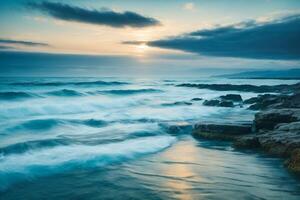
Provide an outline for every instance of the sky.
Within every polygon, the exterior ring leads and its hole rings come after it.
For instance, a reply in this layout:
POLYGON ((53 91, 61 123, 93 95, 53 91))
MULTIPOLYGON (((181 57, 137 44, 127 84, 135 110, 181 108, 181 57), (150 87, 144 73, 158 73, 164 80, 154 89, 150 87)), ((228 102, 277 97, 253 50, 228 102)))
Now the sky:
POLYGON ((142 75, 144 73, 162 73, 180 75, 195 72, 200 73, 206 71, 223 72, 224 70, 281 69, 300 68, 300 1, 296 0, 202 0, 147 0, 11 0, 2 0, 0 4, 0 76, 53 76, 102 75, 109 76, 127 73, 142 75))

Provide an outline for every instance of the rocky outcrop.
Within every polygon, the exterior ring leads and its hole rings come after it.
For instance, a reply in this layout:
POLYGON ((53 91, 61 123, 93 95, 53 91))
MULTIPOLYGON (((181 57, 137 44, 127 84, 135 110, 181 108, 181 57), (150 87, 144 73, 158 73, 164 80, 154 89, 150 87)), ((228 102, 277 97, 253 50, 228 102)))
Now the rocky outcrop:
POLYGON ((256 114, 253 123, 234 123, 230 124, 210 123, 198 123, 194 125, 192 133, 194 137, 200 138, 222 140, 229 140, 234 141, 235 148, 260 149, 270 154, 282 157, 286 159, 285 164, 292 171, 300 174, 300 109, 271 109, 266 111, 262 111, 256 114))
POLYGON ((252 125, 250 123, 246 124, 248 123, 223 124, 203 123, 198 123, 194 125, 192 134, 197 137, 200 137, 210 139, 214 139, 231 140, 236 137, 239 136, 251 133, 252 129, 252 125))
POLYGON ((184 122, 170 122, 160 123, 159 125, 166 130, 167 133, 174 135, 178 135, 178 134, 190 132, 192 129, 192 124, 187 122, 186 122, 182 121, 184 122))
POLYGON ((247 92, 266 93, 272 92, 279 93, 288 93, 296 90, 300 90, 300 83, 295 84, 291 85, 281 84, 283 85, 272 85, 274 86, 267 85, 263 85, 259 86, 253 85, 243 84, 243 85, 223 84, 197 84, 186 83, 177 85, 179 87, 192 87, 202 89, 207 89, 219 91, 240 91, 247 92))
POLYGON ((298 148, 294 150, 293 150, 290 156, 290 158, 285 161, 285 166, 292 171, 298 173, 300 173, 300 149, 298 148))
POLYGON ((235 148, 260 149, 270 154, 282 157, 286 159, 285 164, 292 171, 300 174, 300 83, 292 85, 258 86, 248 85, 214 84, 183 84, 178 86, 193 87, 224 91, 234 90, 239 91, 244 91, 261 93, 266 92, 271 92, 282 93, 280 94, 265 94, 250 98, 242 102, 242 98, 238 95, 228 94, 215 99, 203 101, 203 105, 210 106, 224 106, 223 102, 231 102, 224 105, 227 107, 232 107, 236 105, 250 105, 248 109, 261 111, 255 114, 255 118, 252 124, 230 123, 230 124, 208 123, 199 123, 194 126, 192 132, 193 136, 207 139, 230 140, 234 141, 235 148))
POLYGON ((205 100, 203 103, 203 105, 208 106, 225 107, 234 107, 234 105, 232 101, 228 101, 222 100, 214 99, 212 100, 205 100))
POLYGON ((264 130, 273 130, 276 125, 283 123, 288 123, 298 121, 300 120, 300 109, 270 109, 272 110, 263 111, 255 114, 254 126, 257 133, 258 132, 264 130))
POLYGON ((243 102, 245 104, 253 104, 249 106, 248 109, 253 110, 263 110, 273 108, 300 108, 300 93, 295 93, 297 94, 287 95, 277 95, 269 94, 259 95, 256 97, 255 97, 248 99, 243 102))
POLYGON ((242 99, 241 95, 235 94, 226 94, 228 95, 223 95, 217 98, 210 100, 205 100, 203 103, 203 105, 208 106, 225 107, 233 107, 235 106, 234 102, 242 103, 242 99))
POLYGON ((229 94, 221 96, 220 95, 220 99, 225 100, 236 102, 242 102, 243 100, 241 96, 242 95, 236 94, 229 94))
POLYGON ((259 148, 273 155, 279 156, 287 159, 286 162, 286 166, 290 169, 295 172, 300 173, 300 155, 299 151, 300 147, 300 109, 271 109, 273 110, 263 111, 256 114, 254 122, 255 132, 256 133, 245 136, 242 136, 236 139, 234 146, 238 148, 259 148))

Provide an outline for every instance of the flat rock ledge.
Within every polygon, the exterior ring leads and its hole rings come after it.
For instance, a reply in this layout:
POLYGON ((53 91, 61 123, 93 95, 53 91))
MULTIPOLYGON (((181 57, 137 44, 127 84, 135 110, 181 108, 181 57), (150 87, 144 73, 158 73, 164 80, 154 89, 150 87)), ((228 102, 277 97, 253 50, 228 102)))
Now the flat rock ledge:
POLYGON ((242 136, 238 138, 234 141, 234 146, 237 148, 258 148, 270 154, 281 157, 286 159, 285 164, 287 168, 296 173, 300 175, 300 109, 271 109, 271 110, 259 112, 255 117, 254 124, 255 129, 255 133, 246 136, 242 136))
POLYGON ((233 141, 234 148, 245 149, 259 149, 272 155, 278 156, 285 159, 285 166, 290 170, 300 176, 300 109, 294 108, 286 109, 271 109, 259 112, 255 116, 255 120, 251 123, 243 123, 239 122, 222 124, 218 123, 198 123, 193 126, 192 133, 194 137, 207 139, 233 141))
POLYGON ((252 132, 252 124, 250 123, 239 123, 223 124, 203 123, 198 123, 193 126, 193 130, 192 132, 193 136, 208 139, 230 140, 234 140, 235 138, 240 136, 243 135, 248 134, 252 132))

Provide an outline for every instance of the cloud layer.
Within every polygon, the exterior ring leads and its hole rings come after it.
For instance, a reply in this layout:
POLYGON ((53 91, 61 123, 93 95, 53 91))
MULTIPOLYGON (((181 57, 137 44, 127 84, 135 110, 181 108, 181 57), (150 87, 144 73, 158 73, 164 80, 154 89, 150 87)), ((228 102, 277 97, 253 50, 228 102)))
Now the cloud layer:
POLYGON ((198 53, 202 55, 226 57, 233 57, 246 58, 284 60, 293 59, 300 60, 300 15, 294 15, 264 23, 261 23, 253 21, 249 21, 237 24, 231 26, 219 27, 207 30, 200 30, 170 38, 148 42, 148 45, 163 48, 180 50, 188 52, 198 53))
POLYGON ((0 37, 0 44, 10 44, 8 45, 17 44, 28 46, 49 46, 49 44, 45 43, 38 42, 28 41, 18 40, 2 39, 0 37))
POLYGON ((41 11, 46 14, 58 19, 69 21, 73 21, 92 24, 103 25, 109 26, 117 28, 128 27, 133 27, 137 28, 160 25, 159 21, 153 18, 143 16, 137 13, 128 11, 122 13, 109 10, 105 9, 99 10, 91 10, 59 3, 54 3, 45 1, 40 3, 34 3, 32 2, 27 4, 29 8, 35 9, 41 11))

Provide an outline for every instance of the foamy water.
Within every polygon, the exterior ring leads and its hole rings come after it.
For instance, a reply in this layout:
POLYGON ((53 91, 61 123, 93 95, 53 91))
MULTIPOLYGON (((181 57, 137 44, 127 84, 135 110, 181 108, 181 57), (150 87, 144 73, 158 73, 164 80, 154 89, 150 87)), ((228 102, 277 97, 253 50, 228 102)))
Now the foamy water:
MULTIPOLYGON (((238 106, 234 108, 206 107, 202 105, 202 101, 191 101, 192 98, 210 99, 230 93, 240 94, 237 92, 223 92, 192 88, 176 87, 176 84, 191 82, 198 83, 225 83, 229 80, 195 80, 181 79, 175 80, 96 78, 13 78, 0 80, 0 194, 9 199, 17 199, 21 193, 31 199, 39 199, 42 192, 52 193, 49 198, 74 198, 81 195, 72 196, 69 192, 74 187, 86 188, 85 192, 91 195, 89 199, 103 199, 101 195, 87 186, 105 189, 113 196, 116 191, 119 196, 133 190, 127 198, 139 199, 148 194, 155 194, 154 199, 165 198, 186 199, 215 197, 223 193, 229 197, 235 192, 247 192, 247 187, 257 189, 257 193, 249 191, 240 197, 247 198, 276 198, 287 197, 296 199, 299 195, 299 182, 282 168, 280 160, 264 158, 256 154, 249 154, 235 151, 228 145, 197 141, 188 134, 175 136, 166 133, 166 124, 186 121, 192 123, 198 121, 249 121, 253 119, 254 112, 238 106), (128 185, 122 178, 130 180, 131 188, 126 191, 122 190, 123 184, 128 185), (103 180, 106 184, 95 183, 90 173, 95 173, 97 178, 103 180), (286 178, 287 189, 280 190, 281 178, 286 178), (30 196, 30 190, 41 191, 35 196, 30 196), (176 102, 192 102, 192 105, 174 104, 176 102), (63 191, 56 191, 54 184, 59 184, 63 191), (185 175, 192 165, 192 175, 185 175), (48 183, 43 189, 37 186, 48 183), (268 189, 265 193, 259 187, 268 189), (248 187, 238 186, 242 183, 248 187), (253 177, 257 177, 257 184, 253 177), (249 178, 254 179, 248 182, 249 178)), ((263 80, 252 80, 252 84, 267 84, 294 83, 295 81, 263 80)), ((241 96, 245 99, 258 95, 245 91, 241 96)), ((251 82, 251 80, 231 80, 230 83, 242 84, 251 82)))

